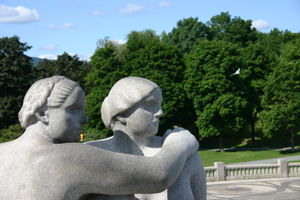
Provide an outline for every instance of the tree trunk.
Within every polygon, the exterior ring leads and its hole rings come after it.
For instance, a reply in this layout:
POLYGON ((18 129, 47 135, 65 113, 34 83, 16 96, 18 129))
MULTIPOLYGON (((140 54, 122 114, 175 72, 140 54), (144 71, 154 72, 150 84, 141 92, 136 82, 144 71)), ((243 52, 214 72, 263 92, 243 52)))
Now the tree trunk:
POLYGON ((251 146, 254 146, 255 142, 255 125, 257 114, 257 112, 254 112, 251 120, 250 126, 251 140, 251 146))
POLYGON ((253 120, 250 125, 251 139, 251 146, 253 147, 255 143, 255 123, 253 120))
POLYGON ((223 138, 221 133, 219 136, 219 148, 220 152, 223 152, 223 138))
POLYGON ((291 151, 295 152, 293 151, 295 151, 295 145, 294 140, 295 136, 294 131, 291 131, 290 142, 291 147, 291 151))

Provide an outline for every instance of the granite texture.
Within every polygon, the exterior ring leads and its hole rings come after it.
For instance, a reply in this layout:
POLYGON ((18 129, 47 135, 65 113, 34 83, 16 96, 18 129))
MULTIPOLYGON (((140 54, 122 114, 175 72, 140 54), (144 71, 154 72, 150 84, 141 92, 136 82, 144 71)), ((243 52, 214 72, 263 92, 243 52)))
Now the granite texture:
MULTIPOLYGON (((137 155, 141 155, 147 157, 153 157, 160 151, 167 135, 174 132, 179 133, 185 132, 189 134, 188 130, 178 127, 168 131, 164 137, 155 136, 158 131, 160 117, 164 116, 161 108, 162 100, 162 92, 158 85, 147 79, 139 77, 127 77, 118 81, 112 88, 102 104, 101 113, 104 124, 109 128, 113 130, 114 135, 107 139, 89 142, 87 144, 110 151, 137 155)), ((117 196, 105 197, 108 199, 135 199, 134 198, 145 200, 206 200, 206 184, 204 168, 198 154, 194 153, 186 162, 184 168, 176 182, 167 189, 160 193, 150 194, 139 194, 123 196, 117 196)), ((92 198, 97 200, 96 196, 92 198)), ((103 197, 97 198, 102 199, 103 197)))
POLYGON ((33 84, 26 94, 19 115, 20 124, 26 129, 23 135, 15 140, 0 144, 0 200, 84 200, 92 194, 115 195, 122 195, 136 193, 152 193, 162 191, 173 183, 180 174, 185 162, 198 148, 197 140, 189 133, 183 130, 178 133, 170 133, 165 139, 161 150, 153 157, 144 157, 107 151, 88 145, 77 143, 81 132, 82 125, 88 121, 84 111, 85 103, 85 94, 77 83, 59 75, 44 79, 40 80, 33 84))

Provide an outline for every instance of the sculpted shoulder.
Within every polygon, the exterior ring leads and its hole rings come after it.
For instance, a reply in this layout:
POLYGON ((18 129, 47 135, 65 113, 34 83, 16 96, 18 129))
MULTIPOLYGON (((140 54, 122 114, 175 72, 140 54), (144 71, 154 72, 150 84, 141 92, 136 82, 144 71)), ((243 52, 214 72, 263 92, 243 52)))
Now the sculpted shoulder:
POLYGON ((96 147, 107 150, 112 151, 116 151, 114 147, 113 149, 113 146, 112 141, 113 143, 112 137, 108 137, 110 138, 104 138, 106 139, 97 140, 84 143, 95 147, 96 147))

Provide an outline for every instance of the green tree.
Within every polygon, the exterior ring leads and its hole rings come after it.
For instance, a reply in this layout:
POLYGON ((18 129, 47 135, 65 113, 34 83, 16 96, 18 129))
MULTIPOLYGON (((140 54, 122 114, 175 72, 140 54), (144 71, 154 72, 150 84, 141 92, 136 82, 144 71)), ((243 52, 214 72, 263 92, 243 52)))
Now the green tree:
POLYGON ((140 76, 148 79, 156 83, 161 87, 163 94, 163 103, 162 107, 165 114, 161 121, 160 129, 161 131, 171 127, 173 125, 188 127, 187 121, 185 116, 186 112, 183 111, 185 106, 185 94, 182 82, 183 82, 185 66, 182 60, 182 57, 178 50, 173 45, 169 45, 161 41, 160 37, 150 30, 148 30, 141 32, 131 32, 128 36, 128 40, 126 44, 126 47, 123 53, 122 60, 124 67, 124 71, 126 71, 126 75, 135 76, 140 76))
POLYGON ((280 55, 282 47, 287 43, 297 37, 297 34, 293 33, 289 31, 281 31, 276 28, 274 28, 268 33, 259 33, 259 36, 257 41, 260 45, 264 47, 264 51, 263 54, 267 56, 270 60, 271 61, 270 66, 272 68, 278 65, 278 58, 280 55))
POLYGON ((65 52, 61 55, 58 56, 56 60, 49 60, 45 59, 40 62, 39 63, 35 68, 35 72, 36 80, 55 75, 61 75, 66 77, 77 82, 82 86, 84 87, 84 78, 91 69, 91 67, 88 63, 87 61, 81 61, 77 55, 72 56, 65 52))
MULTIPOLYGON (((183 116, 190 114, 183 111, 185 100, 185 93, 182 85, 184 68, 185 69, 181 54, 172 46, 161 41, 160 37, 150 30, 140 32, 131 32, 128 36, 128 40, 126 44, 122 45, 118 45, 107 39, 101 41, 99 47, 92 57, 91 62, 93 69, 86 78, 86 85, 88 93, 87 98, 87 113, 90 121, 88 127, 100 130, 104 128, 101 119, 100 109, 103 100, 108 93, 113 84, 123 77, 130 76, 140 76, 151 80, 159 85, 163 92, 163 108, 165 115, 162 119, 161 124, 161 131, 166 129, 173 125, 177 125, 186 127, 184 123, 191 122, 183 116)), ((108 133, 107 129, 100 134, 106 136, 108 133)), ((94 137, 101 137, 97 132, 94 137)))
POLYGON ((299 50, 300 42, 300 38, 297 38, 284 46, 281 52, 281 56, 279 58, 279 64, 275 67, 273 71, 268 78, 264 90, 264 95, 262 101, 265 109, 261 112, 260 117, 262 121, 263 126, 263 131, 264 135, 270 137, 277 133, 290 134, 291 150, 294 150, 294 140, 295 134, 300 133, 300 100, 300 48, 299 50))
POLYGON ((54 67, 54 61, 52 60, 47 59, 43 59, 33 68, 33 72, 35 80, 44 79, 42 78, 50 77, 54 75, 58 75, 54 72, 53 65, 54 67))
POLYGON ((101 40, 98 44, 98 47, 95 52, 91 59, 90 63, 93 67, 90 73, 89 72, 85 79, 85 84, 87 92, 87 106, 86 110, 89 120, 88 124, 85 128, 85 132, 87 132, 87 139, 98 139, 107 137, 111 134, 104 126, 101 119, 101 113, 100 111, 103 100, 104 100, 113 84, 123 77, 125 77, 120 59, 120 53, 121 46, 114 43, 107 38, 105 40, 101 40))
POLYGON ((263 90, 267 75, 271 72, 272 61, 268 54, 265 50, 265 46, 258 42, 254 43, 250 43, 247 47, 242 49, 242 58, 243 64, 240 69, 239 77, 244 84, 239 85, 243 87, 239 88, 244 91, 244 95, 248 102, 248 110, 245 114, 247 121, 250 126, 251 141, 253 145, 255 141, 255 126, 257 122, 258 118, 258 114, 262 109, 261 102, 261 98, 263 94, 263 90))
POLYGON ((25 43, 20 42, 19 37, 15 36, 13 37, 6 37, 0 38, 0 129, 5 128, 12 124, 18 123, 17 116, 18 116, 18 112, 22 104, 22 101, 25 93, 29 87, 32 81, 32 68, 30 58, 23 53, 32 47, 30 47, 25 43))
POLYGON ((162 40, 168 43, 169 44, 173 45, 177 48, 184 54, 188 54, 192 48, 196 45, 199 40, 204 39, 208 37, 209 29, 204 23, 198 21, 198 18, 194 18, 190 17, 190 18, 183 19, 177 22, 177 26, 175 28, 174 27, 170 33, 163 35, 162 40))
POLYGON ((199 129, 199 135, 204 138, 211 136, 219 136, 220 149, 222 152, 223 146, 223 136, 228 134, 240 132, 245 127, 245 118, 244 113, 247 108, 247 102, 242 93, 237 85, 242 84, 235 72, 243 65, 239 49, 235 44, 223 41, 201 41, 188 56, 186 60, 187 69, 185 76, 185 88, 188 95, 193 101, 194 109, 196 110, 197 118, 196 124, 199 129))
POLYGON ((240 72, 240 77, 243 81, 246 86, 245 90, 247 91, 246 95, 249 105, 249 111, 247 116, 247 120, 250 126, 251 143, 254 144, 256 135, 255 126, 259 119, 257 114, 262 111, 261 98, 263 95, 263 89, 266 82, 266 78, 270 73, 274 67, 278 65, 278 58, 283 45, 289 41, 296 37, 296 35, 288 31, 279 31, 278 29, 274 29, 267 33, 259 33, 258 38, 255 42, 248 43, 247 47, 243 49, 243 57, 244 65, 240 72))
POLYGON ((223 40, 231 42, 238 44, 242 46, 247 46, 248 42, 253 42, 257 40, 258 34, 255 28, 252 28, 252 21, 250 20, 244 20, 239 17, 236 17, 232 18, 230 14, 227 12, 221 12, 219 15, 213 16, 207 24, 209 28, 210 34, 209 33, 210 39, 219 40, 223 40))

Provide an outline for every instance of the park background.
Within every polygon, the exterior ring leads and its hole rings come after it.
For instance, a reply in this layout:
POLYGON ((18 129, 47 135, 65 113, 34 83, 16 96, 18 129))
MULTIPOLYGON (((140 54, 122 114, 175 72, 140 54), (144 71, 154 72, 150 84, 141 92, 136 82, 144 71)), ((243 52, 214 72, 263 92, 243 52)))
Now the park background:
MULTIPOLYGON (((87 105, 86 110, 90 122, 84 127, 85 141, 104 138, 113 134, 102 124, 100 111, 101 103, 114 83, 121 78, 127 76, 139 76, 147 78, 158 84, 163 92, 163 108, 165 115, 161 120, 159 135, 163 134, 166 130, 174 125, 183 127, 191 131, 200 142, 200 148, 232 151, 243 148, 282 148, 290 146, 292 151, 279 150, 275 156, 273 151, 259 151, 252 159, 257 159, 259 154, 267 157, 289 155, 296 151, 300 140, 300 33, 296 30, 281 29, 274 27, 267 31, 262 29, 250 19, 244 19, 239 16, 233 16, 226 10, 212 16, 206 21, 202 21, 197 17, 187 17, 178 20, 169 31, 163 31, 159 33, 149 27, 139 31, 133 30, 128 31, 125 41, 114 40, 109 37, 100 37, 95 43, 96 49, 90 59, 84 60, 81 56, 65 51, 53 59, 42 59, 27 55, 32 45, 16 34, 12 36, 3 34, 0 40, 0 141, 5 142, 18 137, 23 131, 18 122, 17 115, 22 103, 22 99, 32 83, 39 79, 57 74, 65 76, 80 83, 87 95, 87 105)), ((208 152, 202 156, 205 161, 215 153, 208 152)), ((224 160, 227 152, 219 152, 218 156, 224 160)), ((240 157, 249 159, 249 154, 240 157)), ((231 159, 233 154, 228 154, 231 159)))

